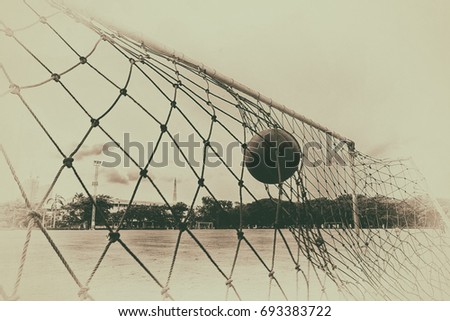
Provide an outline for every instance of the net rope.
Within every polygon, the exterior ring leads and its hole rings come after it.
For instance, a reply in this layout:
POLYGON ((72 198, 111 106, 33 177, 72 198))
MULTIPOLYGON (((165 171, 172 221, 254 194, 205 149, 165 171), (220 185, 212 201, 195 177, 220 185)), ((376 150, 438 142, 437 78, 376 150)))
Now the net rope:
MULTIPOLYGON (((0 89, 0 99, 15 97, 15 104, 25 108, 61 160, 49 187, 40 201, 32 205, 7 153, 6 147, 0 148, 26 205, 29 223, 15 283, 11 295, 2 284, 0 295, 5 299, 18 299, 23 272, 34 226, 40 230, 77 286, 80 300, 93 300, 90 291, 91 282, 114 247, 120 246, 143 270, 151 281, 159 288, 161 299, 173 300, 177 298, 171 289, 184 238, 189 238, 224 282, 224 296, 217 299, 245 300, 253 298, 235 284, 243 249, 250 251, 267 276, 267 299, 376 299, 389 300, 450 298, 450 243, 444 229, 445 219, 424 188, 424 178, 405 160, 392 161, 375 159, 356 150, 352 141, 340 141, 332 135, 293 117, 207 74, 203 65, 193 66, 176 57, 171 57, 81 14, 66 8, 57 2, 23 1, 21 9, 33 15, 34 19, 15 29, 0 20, 2 46, 26 56, 37 70, 32 82, 19 82, 14 75, 16 66, 0 61, 0 75, 5 86, 0 89), (82 282, 43 222, 42 209, 63 175, 70 172, 89 199, 108 230, 108 239, 86 281, 82 282), (274 185, 255 184, 243 166, 230 165, 214 144, 217 137, 228 143, 233 142, 245 151, 249 138, 268 128, 282 128, 292 134, 301 146, 309 146, 299 169, 292 178, 274 185), (97 202, 82 173, 78 170, 77 157, 95 133, 103 134, 104 142, 109 141, 129 159, 137 176, 126 207, 117 225, 111 223, 97 202), (166 274, 157 273, 147 257, 142 258, 120 234, 143 185, 149 182, 156 198, 164 204, 175 222, 178 232, 166 274), (207 158, 213 154, 236 191, 239 218, 235 225, 236 239, 234 255, 228 264, 216 256, 193 227, 196 207, 202 196, 208 196, 215 202, 218 211, 226 212, 217 193, 218 178, 210 179, 207 158), (154 162, 167 140, 174 145, 190 173, 193 193, 186 216, 178 218, 165 191, 154 177, 154 162), (74 148, 68 149, 54 131, 45 114, 52 111, 52 97, 46 97, 46 108, 39 107, 44 103, 29 98, 29 93, 46 87, 63 95, 84 118, 84 133, 74 148), (143 163, 122 146, 119 138, 108 121, 123 106, 124 100, 154 131, 154 148, 143 163), (249 203, 262 204, 262 194, 275 208, 272 241, 262 255, 255 237, 246 231, 245 213, 249 203), (83 81, 87 83, 94 77, 105 87, 94 89, 99 94, 108 93, 109 102, 93 108, 69 77, 75 73, 85 75, 83 81), (195 165, 176 137, 180 122, 193 133, 202 150, 199 165, 195 165), (290 297, 284 275, 278 277, 279 260, 282 250, 292 264, 290 268, 295 280, 295 293, 290 297), (51 55, 44 56, 26 33, 39 38, 39 47, 65 49, 64 62, 65 68, 55 69, 51 55), (92 42, 88 48, 79 49, 72 33, 66 30, 72 26, 89 34, 92 42), (101 61, 113 55, 120 66, 120 76, 105 69, 101 61), (139 91, 150 90, 157 100, 145 100, 139 91), (281 219, 290 223, 287 229, 279 224, 281 219), (329 159, 329 153, 335 153, 335 159, 329 159)), ((243 153, 238 153, 239 160, 243 161, 243 153)))

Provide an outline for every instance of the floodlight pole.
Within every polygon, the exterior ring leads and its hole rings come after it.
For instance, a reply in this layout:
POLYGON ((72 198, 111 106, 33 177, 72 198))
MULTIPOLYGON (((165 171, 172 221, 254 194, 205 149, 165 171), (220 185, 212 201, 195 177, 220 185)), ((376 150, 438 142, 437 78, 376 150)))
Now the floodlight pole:
POLYGON ((90 230, 95 230, 96 207, 97 192, 98 182, 98 172, 101 161, 94 160, 94 162, 93 164, 95 169, 94 176, 94 181, 92 182, 93 190, 93 199, 92 212, 91 225, 90 230))

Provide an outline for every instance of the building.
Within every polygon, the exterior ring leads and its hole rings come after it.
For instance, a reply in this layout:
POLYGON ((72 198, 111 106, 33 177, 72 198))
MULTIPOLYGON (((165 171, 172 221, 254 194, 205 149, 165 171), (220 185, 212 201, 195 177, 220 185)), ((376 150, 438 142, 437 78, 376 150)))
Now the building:
MULTIPOLYGON (((120 211, 124 210, 128 207, 129 201, 130 200, 114 198, 116 199, 111 200, 113 201, 113 206, 110 210, 111 213, 116 213, 120 211)), ((140 201, 135 201, 137 200, 133 201, 132 205, 142 205, 146 206, 159 205, 165 205, 164 203, 160 202, 140 201)))

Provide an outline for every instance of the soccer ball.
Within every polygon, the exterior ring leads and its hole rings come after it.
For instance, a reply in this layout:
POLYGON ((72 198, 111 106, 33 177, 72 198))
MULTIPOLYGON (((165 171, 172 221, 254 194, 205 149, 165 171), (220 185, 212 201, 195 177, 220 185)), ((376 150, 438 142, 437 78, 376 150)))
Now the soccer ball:
POLYGON ((298 169, 301 159, 301 150, 299 145, 295 138, 289 133, 282 129, 274 128, 267 129, 253 136, 251 140, 244 146, 244 163, 251 175, 260 182, 267 184, 275 184, 283 182, 292 176, 298 169))

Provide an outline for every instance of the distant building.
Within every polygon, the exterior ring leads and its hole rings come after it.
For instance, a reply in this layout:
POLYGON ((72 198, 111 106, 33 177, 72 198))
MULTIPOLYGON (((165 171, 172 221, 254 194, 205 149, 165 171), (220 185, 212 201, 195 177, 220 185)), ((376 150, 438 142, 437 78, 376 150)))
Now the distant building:
MULTIPOLYGON (((124 210, 128 207, 129 201, 130 200, 122 199, 116 199, 112 199, 112 201, 113 206, 110 210, 111 213, 115 213, 124 210)), ((165 205, 165 203, 160 202, 140 201, 133 201, 132 205, 142 205, 146 206, 159 205, 165 205)))

